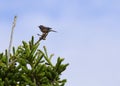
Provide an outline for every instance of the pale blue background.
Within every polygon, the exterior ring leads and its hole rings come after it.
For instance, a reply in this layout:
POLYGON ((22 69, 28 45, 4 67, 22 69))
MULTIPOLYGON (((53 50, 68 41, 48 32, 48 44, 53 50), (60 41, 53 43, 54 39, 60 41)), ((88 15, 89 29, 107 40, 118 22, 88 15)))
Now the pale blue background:
POLYGON ((13 45, 17 46, 20 45, 22 40, 29 41, 29 40, 33 34, 34 35, 36 40, 37 40, 38 36, 35 34, 40 33, 40 32, 38 28, 38 25, 42 24, 54 28, 54 30, 58 31, 58 33, 50 33, 48 36, 46 41, 42 41, 41 44, 40 49, 44 45, 47 47, 49 54, 54 53, 55 55, 56 56, 52 59, 56 59, 56 57, 60 56, 65 58, 65 62, 63 63, 67 63, 69 62, 70 64, 66 71, 62 74, 61 78, 67 78, 68 81, 65 86, 120 86, 120 0, 1 0, 0 3, 0 52, 2 52, 8 47, 11 29, 14 16, 14 15, 18 15, 17 24, 14 33, 14 38, 13 45))

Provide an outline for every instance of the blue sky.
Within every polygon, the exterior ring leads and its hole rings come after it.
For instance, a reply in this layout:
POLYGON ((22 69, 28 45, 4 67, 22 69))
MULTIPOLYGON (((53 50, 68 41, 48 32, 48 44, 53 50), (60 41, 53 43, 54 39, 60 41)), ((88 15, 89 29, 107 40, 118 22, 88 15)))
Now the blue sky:
POLYGON ((56 56, 52 59, 56 59, 56 57, 60 56, 65 58, 65 62, 70 64, 66 71, 63 73, 62 78, 67 78, 68 81, 65 86, 120 86, 120 71, 119 67, 120 63, 120 11, 120 1, 118 0, 62 0, 30 0, 10 0, 12 1, 5 0, 1 0, 0 3, 0 41, 1 39, 0 46, 0 52, 3 52, 7 47, 8 49, 9 39, 10 33, 14 16, 16 15, 18 16, 17 23, 14 33, 14 38, 13 45, 17 46, 20 45, 22 40, 29 41, 32 35, 34 35, 36 40, 37 40, 38 36, 36 34, 40 32, 38 28, 38 25, 42 24, 51 27, 55 30, 59 32, 57 33, 50 33, 48 36, 46 41, 42 41, 41 44, 40 49, 44 45, 47 47, 49 54, 54 53, 55 55, 56 56))

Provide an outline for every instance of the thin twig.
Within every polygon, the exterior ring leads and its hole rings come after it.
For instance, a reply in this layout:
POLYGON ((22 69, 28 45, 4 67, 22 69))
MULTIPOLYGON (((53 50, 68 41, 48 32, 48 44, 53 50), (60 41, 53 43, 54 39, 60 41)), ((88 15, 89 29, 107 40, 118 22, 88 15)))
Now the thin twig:
POLYGON ((14 27, 15 29, 16 24, 17 16, 15 16, 14 19, 11 32, 9 45, 8 50, 7 63, 8 66, 9 64, 10 54, 12 45, 13 37, 14 27))

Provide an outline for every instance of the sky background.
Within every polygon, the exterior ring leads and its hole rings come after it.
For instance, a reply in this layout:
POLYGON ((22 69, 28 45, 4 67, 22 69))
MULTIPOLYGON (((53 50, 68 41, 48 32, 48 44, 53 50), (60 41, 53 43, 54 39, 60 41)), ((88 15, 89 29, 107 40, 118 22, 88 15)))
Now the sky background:
POLYGON ((53 53, 56 55, 52 58, 55 59, 59 56, 64 57, 65 59, 64 63, 69 63, 70 65, 62 75, 61 78, 66 78, 68 81, 65 86, 120 86, 120 0, 33 0, 1 0, 0 3, 0 52, 4 52, 4 50, 8 48, 11 29, 13 20, 15 15, 19 16, 18 17, 17 20, 17 24, 15 28, 13 41, 13 45, 16 47, 21 44, 22 39, 23 40, 28 41, 30 40, 32 35, 35 36, 36 41, 39 38, 36 34, 40 33, 38 26, 42 24, 43 25, 51 27, 55 30, 59 32, 57 33, 51 33, 47 36, 47 40, 41 42, 41 46, 38 48, 42 49, 42 46, 46 46, 49 53, 49 54, 53 53))

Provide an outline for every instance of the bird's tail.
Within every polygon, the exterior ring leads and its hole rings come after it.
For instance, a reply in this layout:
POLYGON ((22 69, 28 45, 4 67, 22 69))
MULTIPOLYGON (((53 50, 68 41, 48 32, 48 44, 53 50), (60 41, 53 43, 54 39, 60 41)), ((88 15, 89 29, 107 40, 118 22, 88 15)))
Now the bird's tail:
POLYGON ((58 31, 52 30, 49 31, 53 32, 57 32, 58 31))

